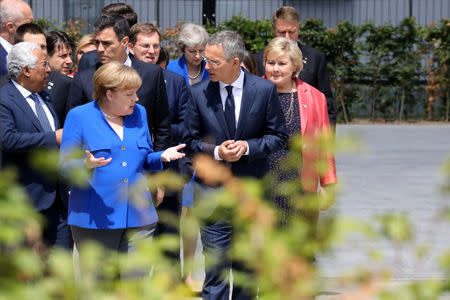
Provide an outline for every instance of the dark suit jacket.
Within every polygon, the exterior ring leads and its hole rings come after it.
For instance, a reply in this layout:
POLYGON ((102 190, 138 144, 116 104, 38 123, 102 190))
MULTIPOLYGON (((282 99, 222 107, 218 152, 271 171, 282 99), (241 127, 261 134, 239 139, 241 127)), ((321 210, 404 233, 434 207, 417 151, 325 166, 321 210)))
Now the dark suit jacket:
POLYGON ((47 91, 52 95, 53 99, 53 106, 56 113, 60 122, 61 127, 63 127, 66 115, 66 105, 69 94, 70 86, 73 79, 56 71, 51 71, 49 75, 47 87, 47 91))
POLYGON ((6 63, 7 63, 7 59, 6 58, 8 54, 7 52, 1 44, 0 45, 0 87, 1 87, 9 81, 9 80, 6 63))
POLYGON ((93 50, 93 51, 88 52, 83 55, 78 65, 78 70, 81 70, 88 69, 95 66, 100 63, 100 61, 98 55, 97 50, 93 50))
MULTIPOLYGON (((19 177, 19 182, 23 185, 32 201, 35 209, 39 211, 49 208, 55 200, 57 184, 56 181, 47 181, 45 176, 30 167, 30 160, 32 153, 36 150, 50 148, 57 148, 55 132, 45 132, 34 112, 24 98, 11 81, 0 88, 0 125, 2 145, 2 158, 4 166, 12 165, 17 168, 19 177)), ((55 121, 55 129, 59 129, 59 122, 52 105, 52 96, 44 90, 39 94, 48 107, 55 121)))
POLYGON ((163 70, 163 73, 166 85, 166 89, 168 98, 170 112, 171 134, 173 144, 178 144, 181 140, 183 131, 185 110, 190 96, 190 91, 183 76, 168 70, 163 70))
MULTIPOLYGON (((327 107, 330 124, 335 128, 336 122, 336 115, 333 95, 331 90, 329 78, 329 74, 325 54, 319 50, 300 43, 297 43, 302 53, 303 59, 303 70, 299 73, 298 78, 303 81, 311 85, 320 91, 325 95, 327 102, 327 107)), ((257 63, 258 73, 261 76, 265 74, 265 70, 263 61, 264 55, 264 50, 262 50, 253 55, 257 63)))
POLYGON ((213 82, 207 79, 191 87, 192 96, 188 104, 185 117, 186 131, 182 138, 187 145, 187 154, 205 153, 213 156, 215 147, 227 140, 244 140, 248 142, 249 148, 249 155, 244 155, 238 162, 227 163, 235 176, 246 176, 260 178, 264 176, 267 171, 267 165, 266 160, 269 154, 277 151, 285 147, 288 137, 284 118, 275 85, 271 82, 245 72, 241 107, 235 135, 230 137, 225 120, 218 82, 213 82))
MULTIPOLYGON (((169 108, 165 84, 162 69, 158 66, 139 61, 131 57, 132 66, 141 77, 143 83, 136 93, 139 98, 138 103, 144 106, 147 112, 148 125, 154 140, 154 150, 159 151, 163 150, 170 146, 170 131, 169 108)), ((99 62, 96 66, 87 68, 82 70, 79 69, 75 75, 72 82, 67 103, 67 111, 76 106, 87 103, 92 100, 94 88, 93 83, 93 77, 96 70, 102 65, 99 62)))

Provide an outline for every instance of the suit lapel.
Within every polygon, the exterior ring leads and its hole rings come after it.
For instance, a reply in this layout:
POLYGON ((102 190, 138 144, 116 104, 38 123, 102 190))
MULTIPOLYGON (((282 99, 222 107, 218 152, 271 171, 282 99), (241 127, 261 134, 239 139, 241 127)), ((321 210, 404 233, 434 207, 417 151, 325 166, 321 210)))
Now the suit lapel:
POLYGON ((54 120, 55 131, 56 130, 60 128, 59 120, 57 116, 56 117, 56 113, 54 110, 52 99, 50 94, 44 90, 40 92, 39 93, 40 96, 46 104, 54 120))
POLYGON ((214 114, 219 124, 220 128, 222 128, 226 135, 227 139, 233 139, 230 134, 226 123, 224 114, 223 110, 223 106, 221 98, 220 93, 219 83, 210 81, 208 85, 204 91, 208 102, 208 106, 212 108, 214 114))
POLYGON ((243 89, 241 97, 241 105, 239 115, 239 119, 237 124, 236 135, 236 140, 240 136, 242 132, 245 127, 245 122, 253 104, 254 94, 255 89, 252 86, 256 83, 244 72, 244 80, 243 89))
POLYGON ((20 107, 24 113, 27 117, 40 132, 44 131, 37 117, 26 100, 23 96, 17 89, 11 81, 9 84, 8 90, 9 88, 9 94, 18 107, 20 107))

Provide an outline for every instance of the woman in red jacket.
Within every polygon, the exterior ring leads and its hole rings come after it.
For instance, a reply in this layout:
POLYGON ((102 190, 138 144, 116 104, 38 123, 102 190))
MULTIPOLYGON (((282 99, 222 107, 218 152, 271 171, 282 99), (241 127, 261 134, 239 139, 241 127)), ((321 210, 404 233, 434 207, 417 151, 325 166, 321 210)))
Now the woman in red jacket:
MULTIPOLYGON (((334 184, 337 180, 334 156, 331 152, 320 147, 322 139, 332 141, 327 109, 326 99, 323 93, 312 86, 298 79, 298 75, 303 67, 302 54, 297 44, 286 38, 277 37, 270 42, 264 51, 265 78, 275 83, 285 117, 287 128, 290 136, 301 135, 302 139, 302 161, 301 168, 294 166, 287 167, 284 162, 290 152, 286 149, 273 154, 270 161, 276 184, 273 191, 273 198, 276 204, 281 210, 281 223, 285 224, 290 216, 298 214, 305 215, 304 211, 298 209, 299 205, 289 202, 289 197, 284 189, 284 183, 293 182, 301 178, 302 188, 305 193, 316 193, 319 189, 319 179, 320 181, 320 193, 324 196, 327 192, 327 186, 334 184), (324 162, 325 168, 318 171, 318 162, 324 162)), ((313 222, 317 220, 318 212, 318 208, 312 214, 313 222)), ((308 213, 308 217, 312 216, 308 213)))

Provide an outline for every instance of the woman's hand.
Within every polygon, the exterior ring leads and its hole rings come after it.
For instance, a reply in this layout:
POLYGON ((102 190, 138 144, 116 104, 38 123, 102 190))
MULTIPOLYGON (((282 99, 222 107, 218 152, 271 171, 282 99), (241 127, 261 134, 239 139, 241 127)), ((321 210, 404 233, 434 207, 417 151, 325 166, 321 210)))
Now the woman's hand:
POLYGON ((90 169, 96 168, 97 167, 101 167, 106 165, 110 163, 112 159, 111 157, 107 159, 103 158, 105 157, 95 158, 94 156, 89 150, 85 150, 86 158, 84 161, 85 168, 90 169))
POLYGON ((168 148, 161 154, 161 160, 164 162, 169 162, 171 161, 180 159, 184 157, 186 155, 183 153, 177 152, 180 150, 184 148, 185 148, 186 144, 180 144, 180 145, 168 148))

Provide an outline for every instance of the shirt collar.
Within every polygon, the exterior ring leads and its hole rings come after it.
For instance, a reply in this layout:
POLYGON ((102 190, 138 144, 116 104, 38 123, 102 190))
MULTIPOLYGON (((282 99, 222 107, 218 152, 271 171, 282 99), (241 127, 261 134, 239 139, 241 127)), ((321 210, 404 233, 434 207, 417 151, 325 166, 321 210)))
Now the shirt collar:
POLYGON ((6 51, 8 54, 13 46, 11 43, 4 39, 5 38, 0 37, 0 43, 6 51))
POLYGON ((28 90, 13 80, 11 80, 14 85, 22 95, 25 99, 29 97, 32 93, 28 90))
POLYGON ((221 81, 219 81, 219 84, 221 89, 225 89, 226 86, 230 85, 234 87, 242 89, 243 88, 244 80, 244 73, 240 67, 240 73, 238 77, 234 82, 230 84, 226 84, 221 81))
POLYGON ((131 60, 129 55, 127 55, 127 58, 125 62, 124 63, 125 66, 131 67, 131 60))

